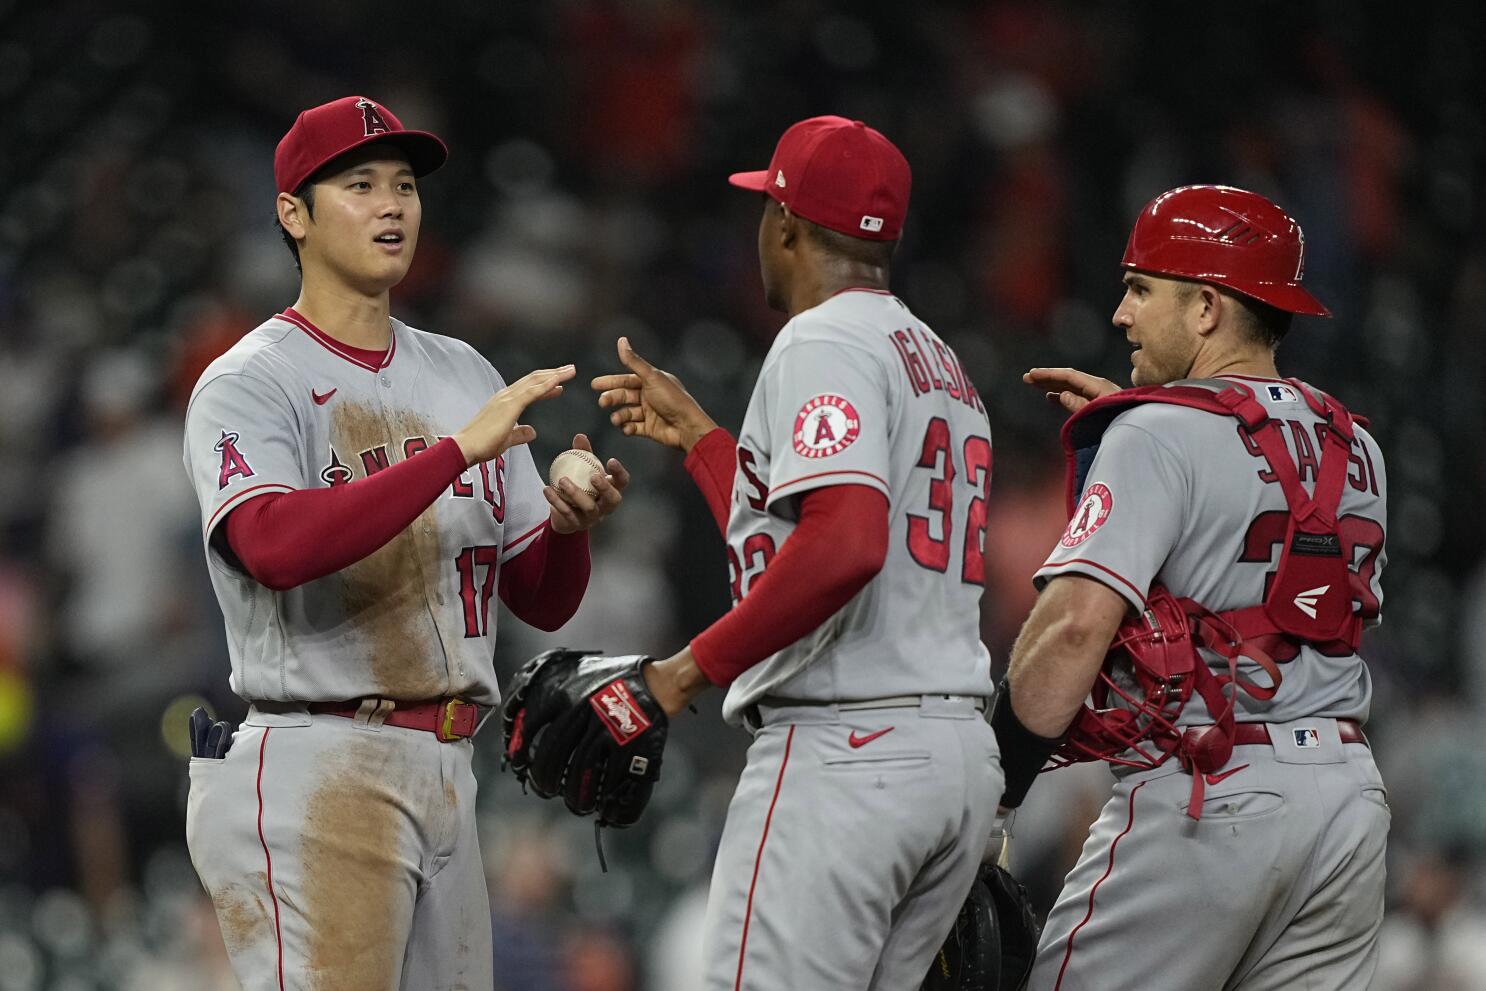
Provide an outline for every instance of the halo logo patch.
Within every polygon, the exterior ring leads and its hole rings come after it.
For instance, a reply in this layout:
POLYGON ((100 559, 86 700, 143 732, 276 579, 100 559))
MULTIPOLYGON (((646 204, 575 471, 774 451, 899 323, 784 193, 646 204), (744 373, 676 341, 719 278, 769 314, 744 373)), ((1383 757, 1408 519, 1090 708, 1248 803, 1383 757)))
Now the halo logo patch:
POLYGON ((1113 499, 1111 490, 1103 483, 1095 482, 1087 488, 1083 500, 1075 511, 1060 542, 1063 547, 1070 548, 1076 546, 1084 541, 1099 529, 1107 519, 1112 511, 1113 499))
POLYGON ((840 395, 822 394, 808 400, 797 415, 793 435, 793 447, 799 455, 813 460, 838 454, 856 440, 860 433, 860 422, 857 411, 849 401, 840 395))

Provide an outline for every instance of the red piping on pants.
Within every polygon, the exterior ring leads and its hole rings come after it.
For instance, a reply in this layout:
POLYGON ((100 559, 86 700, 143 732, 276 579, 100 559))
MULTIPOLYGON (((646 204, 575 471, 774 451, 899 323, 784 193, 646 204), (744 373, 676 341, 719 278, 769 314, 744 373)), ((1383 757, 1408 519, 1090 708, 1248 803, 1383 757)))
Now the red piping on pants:
POLYGON ((1090 892, 1088 909, 1084 918, 1069 934, 1064 959, 1053 991, 1060 991, 1063 979, 1071 958, 1074 938, 1082 927, 1089 922, 1093 915, 1095 895, 1099 887, 1112 873, 1116 849, 1120 840, 1129 833, 1133 825, 1134 813, 1133 805, 1135 795, 1146 782, 1142 781, 1132 789, 1128 802, 1129 814, 1126 828, 1114 840, 1111 845, 1106 871, 1095 883, 1090 892))
POLYGON ((273 888, 271 859, 263 832, 263 807, 262 784, 265 751, 270 728, 265 728, 260 748, 257 782, 258 816, 257 828, 266 863, 266 881, 274 909, 275 932, 277 956, 277 980, 280 991, 284 990, 282 939, 280 929, 280 916, 278 902, 273 888))
POLYGON ((735 991, 741 990, 745 954, 755 888, 757 884, 762 857, 774 810, 778 800, 785 771, 789 758, 795 726, 791 725, 787 738, 784 755, 758 849, 748 898, 739 956, 738 969, 735 984, 735 991))

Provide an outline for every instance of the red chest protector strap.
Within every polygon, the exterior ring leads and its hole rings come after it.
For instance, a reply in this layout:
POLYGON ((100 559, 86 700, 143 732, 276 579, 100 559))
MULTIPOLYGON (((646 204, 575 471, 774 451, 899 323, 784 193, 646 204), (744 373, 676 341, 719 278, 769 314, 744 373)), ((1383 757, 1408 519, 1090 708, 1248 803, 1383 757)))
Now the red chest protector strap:
POLYGON ((1321 461, 1313 494, 1307 495, 1284 439, 1282 422, 1272 418, 1247 385, 1214 378, 1126 390, 1089 403, 1065 423, 1061 434, 1067 462, 1066 495, 1070 516, 1076 507, 1102 434, 1118 414, 1139 403, 1158 402, 1234 417, 1264 456, 1285 497, 1290 516, 1278 568, 1261 605, 1217 614, 1245 641, 1280 636, 1324 647, 1345 646, 1356 651, 1363 623, 1353 613, 1349 570, 1337 529, 1337 514, 1355 432, 1355 419, 1340 403, 1294 379, 1285 380, 1323 421, 1321 461))

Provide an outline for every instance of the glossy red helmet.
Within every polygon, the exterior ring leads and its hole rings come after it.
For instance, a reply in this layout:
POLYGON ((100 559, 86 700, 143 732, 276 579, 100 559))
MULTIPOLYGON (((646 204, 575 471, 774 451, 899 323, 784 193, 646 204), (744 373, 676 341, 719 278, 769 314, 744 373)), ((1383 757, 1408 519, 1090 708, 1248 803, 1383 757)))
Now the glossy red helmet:
POLYGON ((1124 268, 1214 283, 1287 312, 1330 317, 1330 311, 1300 284, 1304 273, 1304 236, 1299 224, 1278 206, 1259 194, 1227 186, 1198 185, 1176 188, 1155 198, 1143 209, 1132 230, 1122 262, 1124 268))

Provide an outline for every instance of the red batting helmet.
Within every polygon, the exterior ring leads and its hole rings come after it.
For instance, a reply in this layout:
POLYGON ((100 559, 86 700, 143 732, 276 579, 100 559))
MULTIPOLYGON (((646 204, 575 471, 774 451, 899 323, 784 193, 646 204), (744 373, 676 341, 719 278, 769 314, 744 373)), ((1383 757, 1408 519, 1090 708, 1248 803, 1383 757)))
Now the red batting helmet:
POLYGON ((1122 262, 1125 268, 1214 283, 1282 310, 1299 314, 1330 316, 1330 311, 1300 285, 1304 271, 1304 235, 1299 225, 1277 205, 1256 193, 1217 184, 1180 187, 1156 197, 1143 209, 1132 230, 1122 262))

